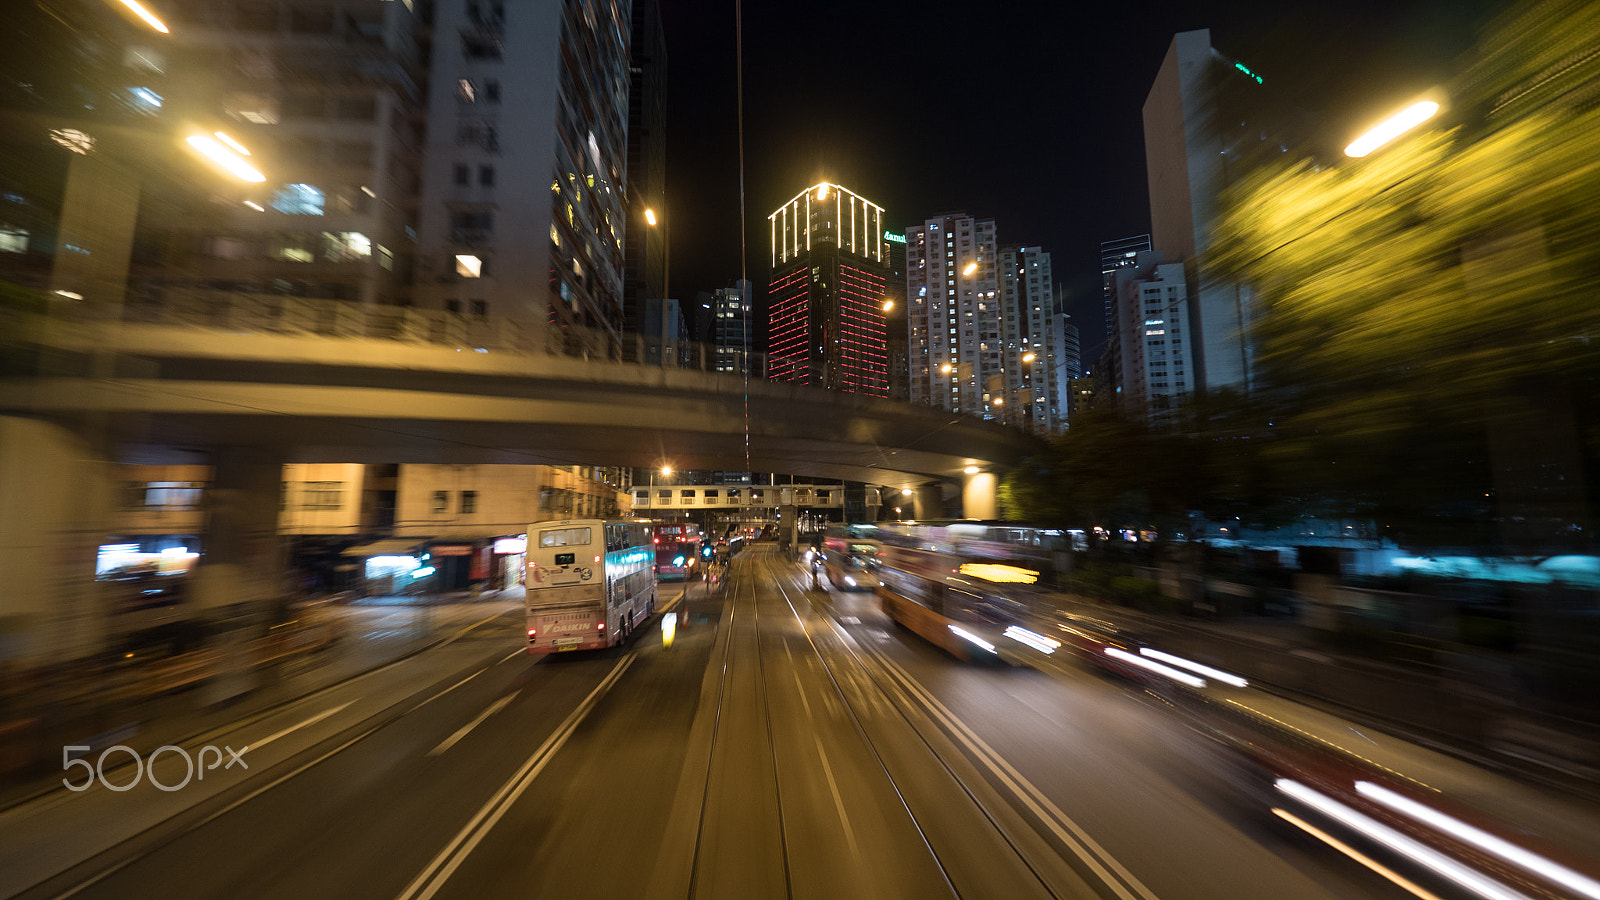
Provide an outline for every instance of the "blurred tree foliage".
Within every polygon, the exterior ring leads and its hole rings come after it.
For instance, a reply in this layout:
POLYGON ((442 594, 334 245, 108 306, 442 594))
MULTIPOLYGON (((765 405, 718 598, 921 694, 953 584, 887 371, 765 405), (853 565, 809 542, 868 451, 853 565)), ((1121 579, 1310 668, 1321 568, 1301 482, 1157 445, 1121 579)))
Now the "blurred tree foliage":
POLYGON ((1595 281, 1600 272, 1600 58, 1600 3, 1548 2, 1523 7, 1493 24, 1452 95, 1454 127, 1413 133, 1365 158, 1323 167, 1309 161, 1259 169, 1230 192, 1209 262, 1218 274, 1249 286, 1254 292, 1257 357, 1284 429, 1274 453, 1283 474, 1331 507, 1372 514, 1418 542, 1480 543, 1493 508, 1506 521, 1540 520, 1549 533, 1585 516, 1584 468, 1593 473, 1596 447, 1570 426, 1592 412, 1600 350, 1595 281))
POLYGON ((1205 270, 1250 289, 1259 378, 1252 397, 1212 393, 1150 418, 1099 408, 1074 417, 1071 431, 1003 483, 1002 499, 1009 514, 1077 526, 1133 527, 1193 510, 1268 526, 1302 515, 1375 519, 1385 535, 1413 545, 1481 545, 1509 539, 1548 546, 1586 526, 1600 474, 1600 107, 1600 1, 1549 0, 1519 7, 1490 25, 1451 92, 1444 126, 1419 129, 1364 159, 1268 164, 1247 175, 1227 195, 1205 270))

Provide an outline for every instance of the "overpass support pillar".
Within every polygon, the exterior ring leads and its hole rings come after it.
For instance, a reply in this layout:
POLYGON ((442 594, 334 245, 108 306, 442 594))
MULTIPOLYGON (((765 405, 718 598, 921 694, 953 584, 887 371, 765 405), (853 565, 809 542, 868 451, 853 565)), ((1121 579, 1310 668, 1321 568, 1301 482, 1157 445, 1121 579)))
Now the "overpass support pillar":
POLYGON ((797 550, 798 530, 798 507, 793 505, 778 507, 778 536, 780 548, 790 552, 797 550))
POLYGON ((962 495, 963 516, 967 518, 988 520, 998 518, 997 490, 999 478, 992 472, 979 472, 967 477, 963 486, 962 495))
POLYGON ((914 519, 921 520, 939 519, 944 517, 942 493, 942 485, 935 484, 919 486, 916 490, 914 498, 914 519))
POLYGON ((192 589, 199 614, 214 624, 226 619, 241 625, 259 624, 275 612, 274 606, 285 599, 285 544, 278 534, 283 457, 275 450, 251 447, 223 447, 213 454, 214 475, 208 504, 210 512, 203 559, 194 572, 192 589))
POLYGON ((112 529, 113 470, 109 461, 95 454, 82 439, 60 426, 24 417, 0 417, 0 538, 11 558, 21 564, 9 568, 4 589, 0 589, 0 637, 11 646, 11 660, 23 668, 68 663, 102 652, 109 645, 109 611, 95 581, 98 550, 112 529))

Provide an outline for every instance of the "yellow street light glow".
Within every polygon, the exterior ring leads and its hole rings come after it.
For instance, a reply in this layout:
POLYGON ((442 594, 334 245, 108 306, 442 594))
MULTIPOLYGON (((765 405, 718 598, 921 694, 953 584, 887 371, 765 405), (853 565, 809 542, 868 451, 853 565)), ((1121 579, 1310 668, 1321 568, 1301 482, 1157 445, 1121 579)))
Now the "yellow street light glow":
POLYGON ((913 491, 909 488, 903 488, 901 492, 903 496, 911 496, 913 491))
POLYGON ((670 466, 663 466, 660 471, 662 475, 666 476, 670 476, 674 469, 670 466))
POLYGON ((885 312, 890 312, 894 307, 894 300, 885 300, 882 305, 882 310, 885 312))
POLYGON ((1021 361, 1025 363, 1031 363, 1035 358, 1035 353, 1029 352, 1022 356, 1021 361))
POLYGON ((122 0, 123 4, 136 14, 155 30, 164 34, 169 33, 169 29, 157 18, 135 0, 122 0))
POLYGON ((1004 398, 994 398, 993 405, 1000 406, 1004 404, 1004 398))
POLYGON ((974 274, 978 267, 977 262, 969 262, 963 270, 963 276, 969 277, 974 274))
POLYGON ((653 209, 648 208, 643 212, 648 225, 653 226, 657 226, 657 218, 653 209))
POLYGON ((217 139, 237 153, 244 156, 251 156, 250 151, 234 139, 219 130, 213 134, 217 139))
POLYGON ((952 372, 952 365, 947 363, 942 366, 940 370, 942 374, 948 374, 952 372))
POLYGON ((195 135, 186 139, 189 144, 236 177, 248 182, 265 182, 265 176, 228 150, 221 144, 209 137, 201 135, 195 135))
POLYGON ((820 201, 825 200, 830 186, 826 183, 820 185, 817 195, 817 199, 820 201))
POLYGON ((1439 104, 1432 101, 1419 101, 1387 119, 1358 138, 1344 149, 1347 156, 1358 158, 1365 156, 1407 131, 1415 127, 1435 115, 1439 108, 1439 104))
POLYGON ((976 474, 980 471, 979 467, 975 465, 968 465, 963 469, 964 473, 969 475, 976 474))

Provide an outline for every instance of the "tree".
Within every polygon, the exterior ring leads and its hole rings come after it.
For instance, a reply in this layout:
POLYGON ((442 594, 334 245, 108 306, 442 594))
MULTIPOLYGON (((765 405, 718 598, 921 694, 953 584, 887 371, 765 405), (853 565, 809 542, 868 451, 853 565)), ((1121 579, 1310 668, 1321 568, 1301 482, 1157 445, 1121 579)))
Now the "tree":
POLYGON ((1210 263, 1215 270, 1251 289, 1256 305, 1256 337, 1262 374, 1282 406, 1278 461, 1323 502, 1347 511, 1370 510, 1432 539, 1473 539, 1487 499, 1499 503, 1503 535, 1512 522, 1540 522, 1520 538, 1533 540, 1566 521, 1585 524, 1583 473, 1594 468, 1594 441, 1580 442, 1573 412, 1600 376, 1600 323, 1592 293, 1600 262, 1600 109, 1599 3, 1551 0, 1496 21, 1455 91, 1465 112, 1459 125, 1408 136, 1365 159, 1324 167, 1307 160, 1259 170, 1227 195, 1210 263))

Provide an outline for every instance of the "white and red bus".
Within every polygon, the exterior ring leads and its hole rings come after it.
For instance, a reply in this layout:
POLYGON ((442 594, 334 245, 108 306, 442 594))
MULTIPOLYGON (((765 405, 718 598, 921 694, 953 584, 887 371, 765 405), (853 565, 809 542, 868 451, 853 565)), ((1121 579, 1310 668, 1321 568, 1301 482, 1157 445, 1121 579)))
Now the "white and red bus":
POLYGON ((699 571, 702 539, 698 526, 686 523, 657 523, 655 527, 654 535, 656 575, 660 581, 689 580, 699 571))
POLYGON ((618 520, 582 519, 535 523, 529 526, 526 551, 526 648, 530 654, 609 647, 622 642, 654 613, 657 596, 651 524, 618 520))

